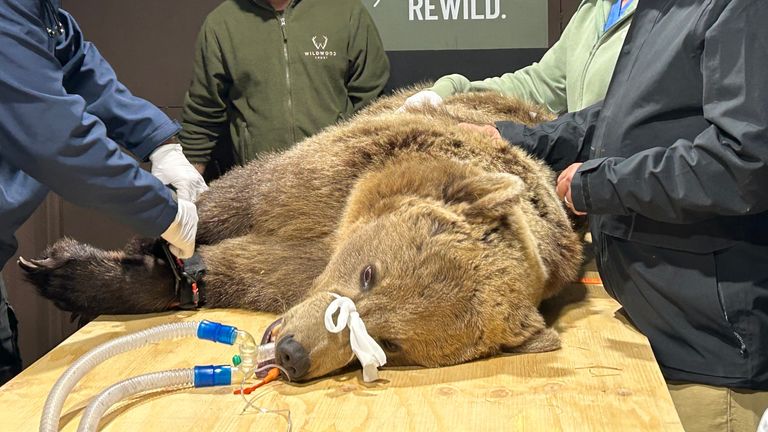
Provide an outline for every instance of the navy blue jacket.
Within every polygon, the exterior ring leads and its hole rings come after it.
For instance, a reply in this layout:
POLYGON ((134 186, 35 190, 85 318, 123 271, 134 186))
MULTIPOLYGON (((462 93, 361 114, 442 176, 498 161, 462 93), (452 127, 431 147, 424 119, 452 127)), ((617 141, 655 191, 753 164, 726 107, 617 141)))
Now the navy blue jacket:
POLYGON ((575 209, 587 212, 598 250, 598 262, 607 289, 617 297, 635 323, 650 340, 667 379, 768 390, 768 146, 768 1, 756 0, 640 0, 604 102, 533 128, 502 122, 497 125, 503 136, 562 170, 575 161, 584 162, 574 177, 571 189, 575 209))
POLYGON ((118 81, 113 70, 93 45, 85 40, 75 21, 54 2, 64 32, 51 37, 46 30, 52 23, 41 0, 3 0, 0 4, 0 269, 16 250, 15 232, 51 190, 77 205, 104 211, 130 226, 143 235, 158 236, 171 224, 178 209, 167 188, 120 149, 118 144, 143 160, 161 143, 179 131, 178 125, 150 103, 134 96, 118 81))

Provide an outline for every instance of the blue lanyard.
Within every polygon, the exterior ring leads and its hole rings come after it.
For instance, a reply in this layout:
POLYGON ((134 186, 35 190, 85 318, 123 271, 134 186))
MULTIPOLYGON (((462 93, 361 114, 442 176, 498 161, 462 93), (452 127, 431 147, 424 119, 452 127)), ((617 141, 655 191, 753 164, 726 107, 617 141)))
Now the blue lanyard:
POLYGON ((608 16, 604 25, 604 31, 608 31, 614 24, 616 24, 625 13, 626 11, 631 5, 634 0, 629 0, 622 7, 622 0, 616 0, 613 4, 611 8, 608 16))

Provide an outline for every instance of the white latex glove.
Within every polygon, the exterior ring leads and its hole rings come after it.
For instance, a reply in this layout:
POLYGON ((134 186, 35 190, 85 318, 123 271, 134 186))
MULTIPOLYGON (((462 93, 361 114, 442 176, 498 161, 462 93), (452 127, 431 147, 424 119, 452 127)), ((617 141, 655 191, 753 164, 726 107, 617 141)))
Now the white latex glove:
POLYGON ((439 106, 443 101, 442 97, 435 92, 430 90, 423 90, 407 98, 402 106, 397 110, 400 112, 404 111, 407 107, 411 107, 420 105, 425 104, 429 104, 435 106, 439 106))
POLYGON ((768 432, 768 408, 763 414, 758 426, 757 432, 768 432))
POLYGON ((191 165, 185 157, 180 144, 166 144, 158 146, 149 157, 152 164, 151 173, 165 184, 169 184, 175 187, 179 200, 184 200, 195 202, 199 194, 209 189, 208 188, 203 178, 194 166, 191 165))
POLYGON ((170 243, 170 251, 179 258, 184 259, 192 256, 195 249, 195 240, 198 222, 197 207, 190 201, 182 199, 178 199, 178 210, 175 219, 161 236, 164 239, 170 243))

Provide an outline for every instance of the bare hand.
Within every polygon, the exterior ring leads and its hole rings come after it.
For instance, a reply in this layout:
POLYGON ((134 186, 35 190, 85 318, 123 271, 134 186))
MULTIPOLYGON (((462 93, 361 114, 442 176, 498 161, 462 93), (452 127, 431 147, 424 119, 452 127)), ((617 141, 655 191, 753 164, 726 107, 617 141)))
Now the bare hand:
POLYGON ((459 123, 458 126, 471 131, 479 132, 488 136, 495 139, 502 139, 501 135, 494 125, 478 125, 470 123, 459 123))
POLYGON ((571 190, 571 185, 574 175, 578 170, 582 163, 574 163, 561 172, 557 180, 556 192, 559 198, 563 200, 566 206, 576 215, 582 216, 587 214, 583 212, 577 211, 573 205, 573 200, 571 190))

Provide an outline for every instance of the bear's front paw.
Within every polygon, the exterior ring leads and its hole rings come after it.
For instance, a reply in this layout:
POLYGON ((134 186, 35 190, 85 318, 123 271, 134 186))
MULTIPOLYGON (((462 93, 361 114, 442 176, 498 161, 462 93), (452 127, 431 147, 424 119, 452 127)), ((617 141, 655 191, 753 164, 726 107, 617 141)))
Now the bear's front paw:
POLYGON ((53 301, 56 306, 62 310, 81 313, 87 313, 93 304, 93 295, 99 290, 94 285, 116 259, 109 259, 114 253, 99 250, 88 245, 66 238, 58 241, 44 252, 41 258, 31 259, 19 257, 18 264, 25 273, 26 280, 33 284, 40 295, 53 301))
POLYGON ((169 309, 176 300, 173 274, 167 262, 146 251, 152 243, 134 242, 122 251, 103 250, 69 239, 62 239, 47 249, 42 258, 34 259, 19 258, 18 264, 24 270, 26 279, 34 285, 40 295, 53 301, 58 308, 88 317, 103 314, 143 313, 158 312, 169 309))

